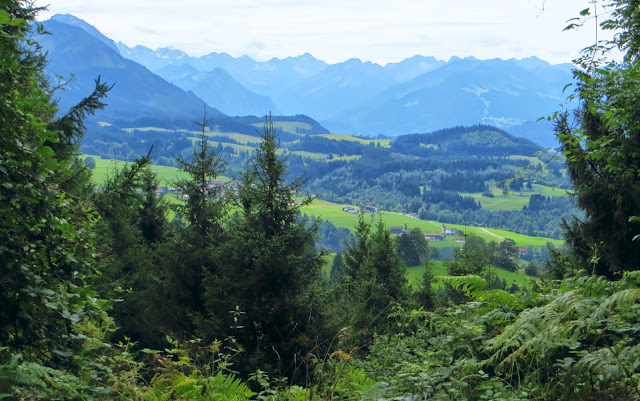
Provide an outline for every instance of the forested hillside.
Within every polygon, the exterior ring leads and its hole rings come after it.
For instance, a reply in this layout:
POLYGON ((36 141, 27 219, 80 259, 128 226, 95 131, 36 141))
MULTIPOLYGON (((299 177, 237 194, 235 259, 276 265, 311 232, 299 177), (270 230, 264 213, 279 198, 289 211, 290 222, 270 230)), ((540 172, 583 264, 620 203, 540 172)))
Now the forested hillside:
MULTIPOLYGON (((174 183, 179 200, 157 196, 158 183, 148 153, 110 175, 101 187, 96 189, 80 149, 87 117, 104 107, 112 84, 99 81, 80 103, 59 110, 44 72, 46 59, 29 27, 40 10, 30 2, 8 1, 0 7, 0 259, 0 398, 23 400, 422 400, 640 400, 640 273, 640 186, 638 128, 640 41, 636 27, 640 13, 634 1, 612 0, 603 28, 617 31, 613 45, 624 52, 625 60, 614 64, 600 59, 601 47, 587 49, 577 65, 575 95, 581 106, 575 115, 559 113, 554 123, 575 198, 584 215, 562 223, 569 249, 554 250, 540 277, 522 286, 499 281, 496 268, 516 268, 517 250, 513 241, 489 242, 467 235, 447 263, 433 263, 434 251, 420 230, 401 230, 396 235, 380 220, 361 213, 347 245, 324 270, 326 251, 316 245, 321 223, 299 213, 314 200, 302 191, 324 177, 298 178, 297 170, 309 161, 282 155, 277 126, 292 136, 300 126, 266 119, 259 128, 255 150, 246 154, 242 168, 210 142, 211 122, 204 112, 189 140, 192 146, 174 161, 183 173, 174 183), (405 266, 417 263, 425 268, 420 286, 409 286, 405 266), (240 174, 230 182, 218 179, 232 168, 240 174), (433 277, 443 266, 447 275, 433 277)), ((350 196, 349 177, 377 174, 376 184, 384 189, 386 175, 419 176, 403 169, 391 171, 389 167, 447 163, 437 157, 422 158, 371 143, 356 161, 322 161, 327 169, 344 169, 345 196, 350 196)), ((477 212, 477 202, 434 187, 438 181, 466 188, 481 178, 468 179, 454 167, 440 168, 431 183, 410 183, 395 189, 427 203, 456 202, 462 210, 477 212)), ((478 163, 487 174, 503 174, 504 192, 536 175, 508 176, 493 158, 458 159, 459 165, 478 163)), ((451 152, 451 143, 433 134, 411 138, 431 151, 451 152)), ((535 213, 548 198, 531 196, 526 210, 535 213)), ((451 132, 473 137, 480 128, 472 127, 451 132)), ((517 168, 520 158, 506 158, 499 162, 517 168)), ((580 15, 587 18, 597 5, 590 2, 580 15)), ((327 146, 325 140, 310 146, 327 146)))

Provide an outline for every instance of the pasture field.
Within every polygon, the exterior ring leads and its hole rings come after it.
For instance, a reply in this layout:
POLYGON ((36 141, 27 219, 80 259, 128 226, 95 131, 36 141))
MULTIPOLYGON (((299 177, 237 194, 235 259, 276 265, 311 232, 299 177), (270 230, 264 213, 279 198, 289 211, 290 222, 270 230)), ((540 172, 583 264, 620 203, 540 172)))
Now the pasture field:
POLYGON ((211 142, 212 141, 226 142, 225 139, 232 139, 240 144, 245 145, 248 143, 260 143, 260 137, 254 136, 233 132, 225 132, 211 131, 205 133, 211 142))
MULTIPOLYGON (((343 205, 316 199, 312 203, 300 209, 302 213, 324 219, 331 222, 337 227, 347 228, 351 230, 358 224, 358 215, 344 212, 342 207, 354 205, 343 205)), ((459 224, 446 224, 447 227, 454 227, 474 234, 488 241, 501 241, 502 237, 513 239, 519 247, 534 246, 544 246, 549 242, 559 246, 565 241, 539 237, 533 237, 497 229, 467 226, 459 224)), ((374 223, 381 217, 386 226, 399 226, 404 228, 406 223, 407 229, 419 228, 422 232, 442 232, 442 224, 436 222, 421 220, 399 213, 381 211, 375 214, 374 223)), ((122 168, 127 162, 103 159, 95 155, 83 155, 83 157, 89 156, 93 157, 96 163, 96 167, 93 171, 93 181, 98 185, 106 181, 107 177, 116 170, 122 168)), ((174 167, 155 165, 150 166, 156 172, 162 186, 168 186, 172 182, 180 178, 186 178, 186 174, 174 167)), ((430 242, 430 246, 441 247, 461 246, 452 240, 460 235, 451 235, 446 237, 445 241, 430 242)), ((229 180, 228 177, 222 176, 218 179, 229 180)), ((371 220, 370 214, 364 217, 371 220)))
MULTIPOLYGON (((528 276, 521 270, 515 272, 511 272, 500 268, 491 267, 491 271, 495 273, 501 280, 504 279, 507 284, 507 288, 515 281, 521 288, 529 286, 531 280, 537 280, 535 278, 528 276)), ((407 278, 409 285, 413 287, 414 289, 421 285, 423 276, 425 270, 425 266, 419 266, 415 267, 407 267, 407 278)), ((434 277, 433 287, 438 287, 442 286, 443 282, 439 277, 444 276, 449 276, 443 261, 431 261, 432 273, 434 277)))
MULTIPOLYGON (((536 166, 543 163, 539 158, 534 156, 514 155, 507 156, 507 158, 514 160, 528 160, 531 166, 536 166)), ((543 166, 543 170, 545 166, 543 164, 543 166)))
MULTIPOLYGON (((89 155, 82 155, 82 157, 92 156, 96 163, 96 168, 92 170, 92 178, 94 183, 98 185, 105 182, 108 177, 125 165, 129 164, 129 162, 111 160, 99 158, 101 156, 89 155)), ((151 165, 151 169, 156 171, 161 186, 166 186, 177 179, 188 178, 187 174, 174 167, 158 165, 151 165)), ((229 181, 229 177, 220 176, 219 179, 229 181)))
POLYGON ((564 244, 564 240, 560 240, 542 237, 534 237, 498 229, 486 228, 487 231, 506 238, 510 238, 514 240, 518 246, 545 246, 549 242, 550 242, 557 246, 560 246, 564 244))
POLYGON ((367 145, 371 143, 377 144, 379 143, 381 147, 385 147, 386 148, 390 147, 391 139, 369 139, 359 138, 349 134, 332 133, 330 134, 320 134, 315 136, 323 137, 334 140, 342 140, 347 141, 358 142, 364 145, 367 145))
MULTIPOLYGON (((331 222, 337 227, 343 227, 351 230, 358 224, 358 215, 344 212, 342 207, 354 205, 344 205, 315 199, 311 204, 300 209, 302 213, 324 219, 331 222)), ((518 247, 535 246, 545 246, 548 241, 561 246, 565 241, 541 237, 532 237, 503 230, 489 229, 458 224, 446 224, 447 227, 454 227, 460 230, 465 230, 486 240, 499 242, 504 238, 512 238, 518 247)), ((442 232, 442 224, 435 222, 422 220, 398 213, 381 211, 374 216, 374 224, 380 217, 387 226, 403 226, 406 224, 408 229, 419 228, 424 232, 442 232)), ((431 241, 429 246, 442 247, 461 246, 452 240, 461 235, 451 235, 446 237, 445 241, 431 241)), ((371 219, 368 213, 364 218, 371 219)))
MULTIPOLYGON (((83 157, 92 156, 96 163, 96 168, 92 170, 93 174, 92 178, 94 183, 99 184, 105 182, 108 177, 113 174, 116 170, 120 170, 124 166, 131 163, 122 161, 103 159, 99 156, 93 155, 83 155, 83 157)), ((156 171, 157 175, 161 182, 161 185, 165 185, 169 182, 174 181, 179 178, 186 178, 186 174, 174 167, 155 165, 151 165, 152 170, 156 171)))
MULTIPOLYGON (((308 123, 287 121, 273 121, 273 125, 277 130, 279 127, 282 131, 294 134, 296 134, 296 128, 307 131, 311 130, 312 126, 308 123)), ((265 123, 254 123, 252 125, 258 128, 263 128, 265 123)))
POLYGON ((134 128, 123 128, 124 131, 131 133, 134 131, 140 131, 145 132, 149 131, 168 132, 181 132, 195 134, 200 134, 201 131, 196 130, 178 129, 172 129, 153 127, 136 127, 134 128))
POLYGON ((516 191, 512 191, 504 195, 501 188, 494 187, 490 189, 494 196, 493 198, 484 196, 480 193, 460 193, 461 196, 471 196, 475 201, 480 203, 484 209, 492 211, 495 210, 522 210, 523 206, 528 205, 530 196, 534 194, 539 194, 550 197, 567 195, 567 190, 536 184, 532 184, 532 190, 516 191))
MULTIPOLYGON (((342 210, 344 206, 354 206, 352 205, 342 205, 324 201, 316 199, 309 205, 302 207, 300 212, 330 221, 337 227, 347 228, 351 230, 358 224, 358 215, 349 213, 342 210)), ((374 225, 378 218, 381 218, 387 226, 404 226, 406 223, 408 229, 419 228, 424 232, 440 232, 440 226, 430 222, 391 212, 380 212, 375 214, 374 218, 374 225)), ((365 214, 366 220, 371 220, 370 214, 365 214)))

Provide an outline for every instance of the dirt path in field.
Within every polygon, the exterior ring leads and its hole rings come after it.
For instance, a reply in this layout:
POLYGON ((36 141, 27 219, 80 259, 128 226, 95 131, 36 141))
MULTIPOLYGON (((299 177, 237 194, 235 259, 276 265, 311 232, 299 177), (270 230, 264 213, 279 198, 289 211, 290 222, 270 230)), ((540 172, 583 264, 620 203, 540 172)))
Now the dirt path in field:
POLYGON ((486 229, 482 227, 476 227, 478 228, 484 232, 488 234, 498 238, 502 240, 505 240, 505 238, 489 231, 486 229))

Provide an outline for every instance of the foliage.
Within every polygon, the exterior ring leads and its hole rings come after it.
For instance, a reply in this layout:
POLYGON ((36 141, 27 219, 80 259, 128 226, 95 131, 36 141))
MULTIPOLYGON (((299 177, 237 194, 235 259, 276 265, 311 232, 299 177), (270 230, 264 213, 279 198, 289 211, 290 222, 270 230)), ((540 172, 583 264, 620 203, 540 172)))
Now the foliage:
MULTIPOLYGON (((284 159, 278 155, 278 142, 271 120, 266 120, 261 145, 252 157, 248 169, 238 183, 237 193, 233 199, 238 212, 228 223, 228 238, 219 248, 219 270, 206 272, 205 297, 211 319, 225 319, 234 308, 242 312, 241 329, 234 333, 240 346, 247 351, 247 360, 243 360, 243 373, 262 369, 275 378, 288 377, 298 381, 310 366, 306 363, 307 351, 315 346, 311 326, 321 327, 313 286, 318 279, 324 253, 315 248, 317 225, 300 216, 299 207, 312 201, 307 196, 298 205, 293 197, 304 182, 303 176, 288 182, 287 167, 284 159)), ((206 334, 218 336, 220 332, 209 332, 206 334)), ((202 327, 211 326, 205 320, 202 327)), ((230 331, 221 329, 222 333, 230 331)))
POLYGON ((0 245, 0 280, 2 284, 0 326, 0 388, 4 396, 37 399, 83 398, 98 397, 109 392, 105 384, 112 372, 110 346, 103 341, 113 325, 106 313, 108 306, 87 283, 95 271, 91 260, 95 251, 93 227, 99 217, 85 200, 76 196, 78 188, 85 187, 85 183, 77 181, 76 148, 71 139, 82 133, 82 117, 102 107, 101 99, 108 88, 98 81, 94 92, 60 119, 54 120, 56 109, 51 100, 51 93, 42 71, 45 60, 38 45, 28 34, 30 26, 40 8, 34 7, 32 2, 3 2, 0 11, 0 92, 4 94, 0 110, 0 245))
POLYGON ((396 238, 397 250, 400 257, 407 266, 415 266, 419 265, 421 261, 426 259, 428 251, 427 242, 424 235, 420 229, 415 228, 408 232, 404 232, 396 238))
POLYGON ((352 340, 361 343, 365 343, 370 340, 375 332, 385 331, 387 327, 386 316, 396 302, 403 301, 407 294, 406 270, 402 265, 390 233, 380 218, 375 226, 375 232, 372 228, 373 222, 366 222, 364 215, 360 215, 358 224, 351 242, 343 254, 345 272, 340 286, 337 290, 344 303, 343 307, 345 324, 354 328, 352 340))
MULTIPOLYGON (((587 49, 574 74, 577 80, 574 96, 580 100, 581 106, 576 115, 577 126, 571 125, 568 113, 560 114, 556 121, 556 131, 567 159, 569 174, 574 184, 576 204, 586 212, 585 220, 574 219, 565 223, 568 241, 575 253, 585 265, 589 265, 594 273, 614 277, 626 270, 637 270, 640 262, 640 243, 635 240, 640 230, 640 222, 634 217, 640 215, 639 149, 638 134, 640 119, 638 112, 638 85, 640 74, 640 65, 637 58, 638 42, 636 23, 638 17, 637 4, 631 1, 619 0, 606 3, 612 10, 611 17, 601 24, 604 29, 622 30, 616 34, 613 44, 627 51, 624 63, 607 63, 595 58, 596 52, 603 49, 598 45, 587 49)), ((586 16, 591 10, 585 9, 586 16)))

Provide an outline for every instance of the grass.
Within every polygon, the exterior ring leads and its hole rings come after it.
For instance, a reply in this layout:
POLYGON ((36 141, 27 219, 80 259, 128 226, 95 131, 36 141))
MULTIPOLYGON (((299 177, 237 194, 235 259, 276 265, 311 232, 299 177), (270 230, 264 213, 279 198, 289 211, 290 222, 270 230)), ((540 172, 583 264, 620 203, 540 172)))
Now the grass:
POLYGON ((543 237, 534 237, 498 229, 487 228, 486 230, 497 235, 507 238, 511 238, 517 243, 515 244, 522 247, 529 246, 545 246, 548 241, 554 244, 559 246, 565 243, 563 240, 552 239, 543 237))
POLYGON ((261 141, 260 137, 254 136, 233 132, 223 132, 214 131, 210 132, 207 132, 206 135, 211 141, 218 141, 225 142, 224 139, 227 138, 232 139, 240 144, 245 145, 248 143, 258 143, 261 141))
MULTIPOLYGON (((531 281, 536 279, 526 275, 523 271, 519 270, 515 272, 511 272, 503 269, 492 267, 491 271, 495 273, 501 280, 504 279, 507 284, 507 288, 515 281, 520 288, 528 287, 531 281)), ((417 266, 415 267, 405 267, 407 272, 406 278, 410 287, 415 290, 421 285, 425 268, 424 266, 417 266)), ((444 283, 440 277, 449 276, 444 261, 431 261, 430 263, 434 279, 432 286, 439 289, 444 283)), ((321 270, 325 277, 329 277, 334 258, 336 254, 332 253, 325 256, 323 265, 321 270)))
MULTIPOLYGON (((96 163, 96 168, 92 170, 92 179, 94 183, 98 185, 105 182, 109 176, 114 174, 115 171, 119 170, 126 165, 131 163, 127 162, 110 160, 100 158, 100 156, 90 155, 82 155, 93 157, 96 163)), ((151 169, 156 171, 157 176, 160 181, 160 186, 165 186, 179 179, 188 178, 187 174, 174 167, 155 165, 151 165, 151 169)), ((222 176, 218 179, 228 180, 228 178, 222 176)))
MULTIPOLYGON (((491 271, 496 273, 499 278, 505 280, 507 284, 507 288, 515 281, 520 288, 527 287, 530 285, 531 280, 535 280, 535 278, 525 275, 523 271, 519 270, 515 272, 511 272, 500 268, 491 267, 491 271)), ((421 284, 425 268, 424 266, 419 266, 415 267, 407 267, 407 279, 410 286, 415 289, 421 284)), ((443 261, 431 261, 432 273, 434 277, 433 287, 440 287, 444 284, 440 277, 449 275, 443 261)))
MULTIPOLYGON (((354 206, 352 205, 342 205, 315 199, 312 204, 301 208, 301 212, 310 215, 330 221, 337 227, 347 228, 351 230, 358 224, 358 215, 345 212, 341 209, 346 206, 354 206)), ((440 227, 434 223, 391 212, 380 212, 375 215, 374 219, 382 218, 384 223, 388 226, 404 226, 406 223, 408 229, 419 228, 424 232, 440 232, 440 227)), ((367 214, 365 218, 369 220, 372 218, 367 214)))
MULTIPOLYGON (((315 199, 312 204, 301 208, 301 212, 329 221, 337 227, 343 227, 352 230, 358 224, 358 215, 344 212, 342 207, 354 205, 339 204, 315 199)), ((475 227, 458 224, 446 224, 447 227, 454 227, 460 230, 465 230, 486 240, 500 242, 504 238, 512 238, 518 247, 535 246, 545 246, 548 241, 558 245, 562 245, 565 241, 541 237, 532 237, 503 230, 491 229, 485 229, 481 227, 475 227)), ((424 232, 441 232, 442 225, 437 222, 419 220, 403 214, 383 211, 376 214, 374 219, 381 218, 386 226, 405 226, 409 229, 418 228, 424 232)), ((446 236, 445 241, 430 241, 430 246, 439 247, 461 247, 452 240, 460 235, 446 236)), ((369 215, 365 217, 370 220, 369 215)))
POLYGON ((494 196, 493 198, 484 196, 480 193, 460 193, 461 196, 471 196, 475 201, 480 203, 484 209, 492 211, 497 210, 522 210, 523 206, 528 205, 530 196, 534 194, 539 194, 552 197, 557 196, 567 196, 567 191, 563 189, 537 184, 533 184, 531 190, 516 191, 512 191, 504 195, 501 188, 494 187, 490 189, 494 196))
POLYGON ((347 141, 358 142, 364 145, 367 145, 371 143, 377 144, 379 143, 381 147, 385 147, 386 148, 390 147, 391 139, 373 139, 359 138, 349 134, 332 133, 330 134, 321 134, 316 136, 327 138, 334 140, 342 140, 347 141))
MULTIPOLYGON (((276 129, 280 129, 285 132, 296 134, 296 128, 300 128, 302 130, 306 131, 310 131, 312 128, 311 124, 301 122, 289 121, 273 121, 273 125, 276 129)), ((265 123, 254 123, 252 125, 258 128, 263 128, 265 123)))

